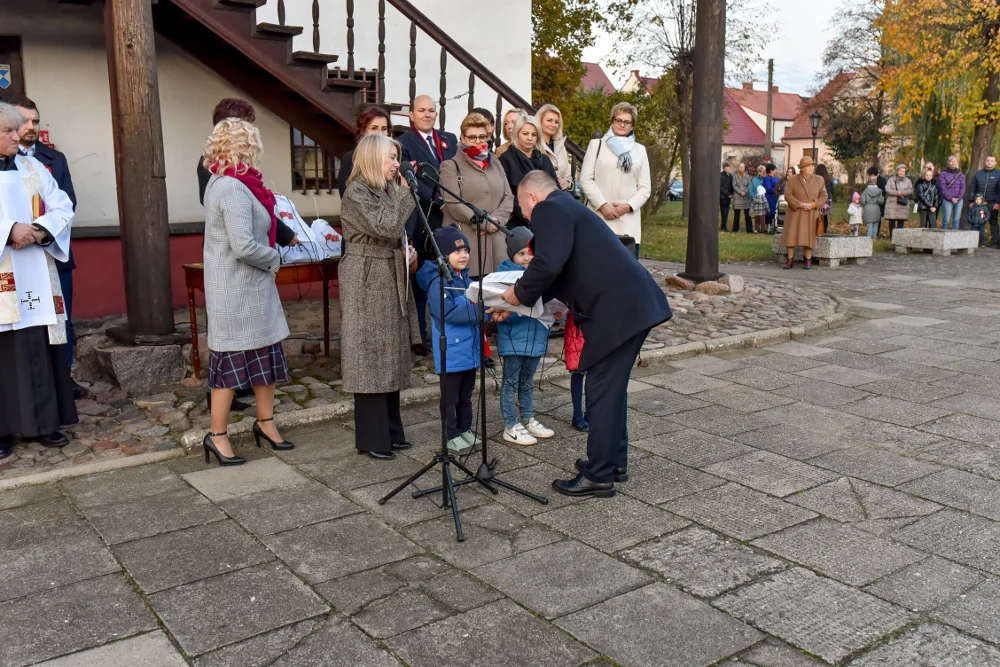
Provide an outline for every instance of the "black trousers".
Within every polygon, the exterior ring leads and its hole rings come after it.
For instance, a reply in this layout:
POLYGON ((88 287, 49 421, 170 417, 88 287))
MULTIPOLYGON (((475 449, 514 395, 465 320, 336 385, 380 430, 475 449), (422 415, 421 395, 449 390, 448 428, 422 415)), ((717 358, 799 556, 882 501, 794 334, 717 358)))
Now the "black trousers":
POLYGON ((721 231, 727 231, 728 220, 731 204, 731 198, 720 198, 721 231))
POLYGON ((69 368, 65 365, 65 347, 50 345, 47 327, 36 326, 0 333, 0 438, 17 434, 26 439, 53 434, 63 426, 76 424, 78 420, 69 368))
POLYGON ((612 482, 614 467, 627 468, 628 441, 627 430, 627 391, 631 370, 650 329, 646 329, 635 335, 588 369, 586 377, 586 413, 590 426, 587 445, 588 463, 582 474, 588 479, 597 482, 612 482))
POLYGON ((392 453, 391 444, 398 444, 405 441, 404 431, 400 411, 400 395, 398 391, 389 393, 373 394, 354 394, 355 416, 356 448, 361 452, 392 453))
POLYGON ((739 232, 740 224, 739 220, 741 211, 743 212, 745 220, 745 228, 747 233, 751 233, 753 231, 750 213, 749 209, 734 209, 733 228, 732 232, 739 232))
POLYGON ((447 438, 450 440, 466 432, 471 430, 473 413, 471 399, 475 384, 477 369, 471 369, 464 371, 444 374, 441 378, 441 391, 443 396, 447 431, 447 438))
POLYGON ((998 214, 1000 211, 994 210, 992 207, 993 203, 989 203, 991 208, 989 224, 990 230, 990 245, 993 247, 1000 247, 1000 225, 998 225, 998 214))

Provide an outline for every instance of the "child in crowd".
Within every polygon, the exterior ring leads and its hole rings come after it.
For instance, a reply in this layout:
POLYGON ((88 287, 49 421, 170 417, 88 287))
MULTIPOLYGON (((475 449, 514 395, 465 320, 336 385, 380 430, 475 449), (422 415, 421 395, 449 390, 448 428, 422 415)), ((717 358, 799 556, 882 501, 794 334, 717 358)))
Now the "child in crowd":
POLYGON ((577 431, 589 432, 589 424, 583 406, 583 392, 586 373, 578 370, 579 363, 584 343, 583 333, 574 320, 571 312, 567 312, 564 337, 564 357, 566 368, 571 374, 571 393, 573 409, 572 425, 577 431))
POLYGON ((867 178, 867 185, 860 198, 860 203, 862 207, 862 219, 867 228, 867 237, 874 239, 878 237, 882 213, 882 206, 886 203, 884 194, 877 184, 878 174, 876 169, 874 174, 869 172, 867 178))
POLYGON ((446 226, 434 231, 434 238, 454 271, 454 283, 445 286, 444 320, 447 343, 446 373, 441 374, 441 362, 439 345, 441 309, 439 294, 440 279, 437 263, 429 259, 419 270, 416 279, 421 288, 427 292, 431 315, 434 355, 436 372, 441 375, 440 385, 443 398, 449 451, 459 455, 465 455, 481 448, 482 442, 471 430, 473 418, 472 398, 479 361, 480 347, 483 337, 476 305, 466 297, 465 291, 471 283, 467 271, 470 255, 470 246, 466 237, 455 226, 446 226))
MULTIPOLYGON (((498 325, 497 337, 500 356, 503 362, 503 375, 501 391, 501 407, 505 425, 503 440, 517 445, 528 446, 536 444, 538 439, 552 438, 555 432, 535 419, 533 404, 533 381, 539 362, 548 350, 549 329, 535 318, 512 314, 508 319, 498 325), (521 421, 517 421, 519 405, 521 421)), ((497 267, 497 272, 524 271, 533 257, 528 245, 533 235, 527 227, 517 227, 506 241, 508 258, 497 267)))
POLYGON ((860 227, 863 222, 863 209, 861 205, 861 193, 855 192, 852 197, 852 201, 847 210, 851 232, 851 236, 858 236, 860 227))
POLYGON ((757 185, 755 196, 751 203, 750 212, 753 217, 755 230, 756 233, 765 233, 767 229, 767 217, 770 210, 770 206, 766 198, 766 191, 763 185, 757 185))
POLYGON ((974 201, 968 213, 968 221, 972 229, 978 231, 979 235, 979 248, 985 247, 985 226, 989 221, 991 213, 989 206, 984 203, 984 197, 982 193, 976 193, 974 201))

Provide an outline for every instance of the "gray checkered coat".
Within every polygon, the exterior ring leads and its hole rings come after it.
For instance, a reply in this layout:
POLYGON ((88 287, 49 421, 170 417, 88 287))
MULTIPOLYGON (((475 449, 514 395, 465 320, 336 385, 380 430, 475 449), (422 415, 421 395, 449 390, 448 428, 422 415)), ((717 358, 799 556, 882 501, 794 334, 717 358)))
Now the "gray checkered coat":
POLYGON ((341 211, 345 253, 339 265, 339 279, 342 320, 341 342, 342 388, 344 392, 373 394, 399 391, 410 386, 412 363, 410 345, 420 340, 415 305, 403 248, 403 229, 415 205, 409 190, 402 188, 390 193, 375 190, 356 179, 345 189, 341 211))
POLYGON ((268 246, 268 233, 271 224, 270 217, 248 188, 235 178, 213 176, 207 186, 204 201, 206 217, 204 236, 204 273, 209 349, 220 352, 253 350, 269 346, 286 338, 289 332, 275 282, 275 275, 280 267, 279 251, 268 246))

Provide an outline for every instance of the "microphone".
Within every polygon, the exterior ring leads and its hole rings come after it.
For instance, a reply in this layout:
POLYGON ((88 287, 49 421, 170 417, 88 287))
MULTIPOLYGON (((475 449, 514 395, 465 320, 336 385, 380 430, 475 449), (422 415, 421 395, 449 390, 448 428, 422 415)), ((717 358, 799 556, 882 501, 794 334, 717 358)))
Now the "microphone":
POLYGON ((403 176, 412 189, 416 189, 418 186, 413 165, 409 162, 401 162, 400 164, 399 171, 403 176))

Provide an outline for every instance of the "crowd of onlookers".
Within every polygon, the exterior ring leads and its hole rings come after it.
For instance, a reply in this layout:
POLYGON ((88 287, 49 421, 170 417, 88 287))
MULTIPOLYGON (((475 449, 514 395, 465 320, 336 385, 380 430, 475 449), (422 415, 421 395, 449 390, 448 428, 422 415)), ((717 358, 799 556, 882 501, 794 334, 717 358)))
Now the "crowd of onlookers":
MULTIPOLYGON (((888 235, 904 225, 914 211, 918 215, 920 228, 960 229, 963 211, 969 228, 979 232, 981 248, 985 245, 985 229, 989 226, 991 247, 1000 248, 998 217, 1000 210, 1000 173, 995 156, 987 156, 983 169, 978 170, 968 185, 957 156, 951 155, 940 172, 930 161, 924 164, 916 184, 910 178, 908 165, 898 164, 892 177, 886 178, 875 165, 866 171, 866 183, 862 190, 852 194, 849 223, 854 234, 864 223, 869 237, 877 238, 885 219, 888 235)), ((772 233, 780 228, 785 183, 797 173, 795 167, 789 167, 781 178, 777 178, 775 164, 759 165, 754 176, 748 174, 744 163, 739 163, 735 172, 728 161, 722 168, 720 192, 721 231, 728 232, 729 212, 733 211, 732 232, 739 232, 742 213, 746 233, 772 233)), ((824 233, 828 228, 834 193, 834 181, 825 165, 819 164, 814 172, 823 178, 828 196, 822 210, 824 233)))

